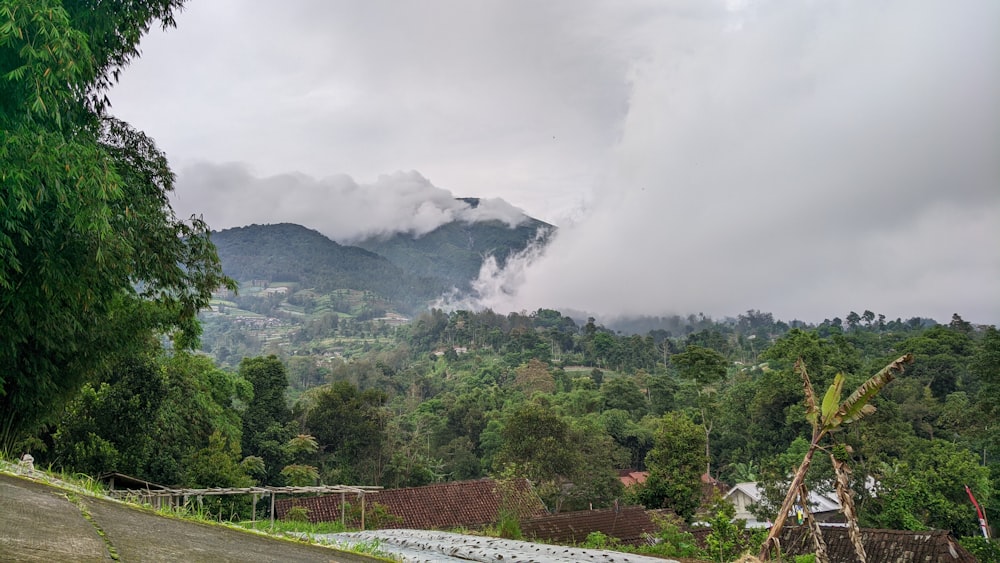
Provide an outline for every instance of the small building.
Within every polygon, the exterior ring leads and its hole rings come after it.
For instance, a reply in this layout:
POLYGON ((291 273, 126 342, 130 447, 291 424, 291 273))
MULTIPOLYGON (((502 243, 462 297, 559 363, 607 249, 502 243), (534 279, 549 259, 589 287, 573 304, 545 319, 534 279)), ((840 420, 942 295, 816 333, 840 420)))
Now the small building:
MULTIPOLYGON (((377 505, 390 517, 377 524, 382 528, 445 529, 460 527, 476 529, 495 524, 499 521, 501 510, 510 510, 522 521, 545 515, 545 507, 526 479, 498 483, 493 478, 445 483, 417 487, 383 490, 365 494, 366 513, 377 505)), ((311 522, 340 521, 344 516, 343 503, 351 503, 355 499, 341 495, 325 495, 312 497, 277 500, 274 508, 280 519, 293 507, 305 507, 307 517, 311 522)), ((361 521, 347 521, 349 527, 361 527, 361 521)))
POLYGON ((178 497, 149 494, 145 495, 143 493, 151 493, 171 490, 166 486, 150 482, 134 477, 116 472, 107 472, 98 476, 98 481, 105 484, 112 496, 117 496, 112 491, 127 492, 134 497, 133 501, 149 504, 158 509, 164 506, 171 506, 182 503, 182 500, 178 497))
MULTIPOLYGON (((723 497, 732 504, 736 510, 735 519, 745 520, 748 528, 769 528, 772 523, 765 521, 758 521, 752 510, 752 506, 761 503, 763 499, 763 494, 756 482, 745 482, 734 485, 723 497)), ((834 522, 842 519, 840 502, 835 493, 819 493, 815 491, 809 491, 809 508, 817 522, 834 522)))

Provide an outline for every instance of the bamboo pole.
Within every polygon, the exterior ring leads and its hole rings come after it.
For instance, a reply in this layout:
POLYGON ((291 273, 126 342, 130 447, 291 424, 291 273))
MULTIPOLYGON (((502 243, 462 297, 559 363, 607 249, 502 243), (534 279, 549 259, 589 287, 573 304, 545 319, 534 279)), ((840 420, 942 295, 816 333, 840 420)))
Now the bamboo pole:
POLYGON ((814 517, 809 506, 809 494, 805 484, 803 482, 799 488, 799 497, 803 513, 806 519, 806 523, 810 529, 813 541, 815 552, 815 559, 816 563, 829 563, 829 557, 827 551, 827 547, 819 524, 814 517))

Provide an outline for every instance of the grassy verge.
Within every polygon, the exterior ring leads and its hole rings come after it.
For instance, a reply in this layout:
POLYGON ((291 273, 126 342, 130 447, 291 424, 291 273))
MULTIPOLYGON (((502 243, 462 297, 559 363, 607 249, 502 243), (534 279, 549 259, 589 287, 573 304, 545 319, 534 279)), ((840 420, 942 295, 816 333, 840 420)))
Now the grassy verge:
POLYGON ((341 523, 337 522, 322 522, 318 523, 302 522, 294 522, 279 520, 274 521, 273 529, 269 520, 263 520, 254 522, 246 521, 238 522, 237 525, 244 528, 268 533, 279 534, 320 534, 339 533, 347 531, 341 523))

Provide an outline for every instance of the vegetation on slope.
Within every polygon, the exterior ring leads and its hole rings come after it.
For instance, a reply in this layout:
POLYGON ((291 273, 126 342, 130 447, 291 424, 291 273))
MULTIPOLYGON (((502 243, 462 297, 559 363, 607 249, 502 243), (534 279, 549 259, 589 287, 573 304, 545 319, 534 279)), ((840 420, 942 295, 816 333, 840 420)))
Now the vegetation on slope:
POLYGON ((512 228, 505 223, 497 220, 468 223, 456 221, 445 224, 419 238, 403 232, 387 238, 371 238, 356 242, 356 245, 381 255, 403 270, 423 277, 441 280, 448 286, 464 290, 469 289, 471 281, 478 277, 485 257, 493 256, 501 268, 505 265, 509 257, 527 248, 528 244, 539 238, 543 242, 554 227, 536 219, 526 217, 524 222, 512 228))

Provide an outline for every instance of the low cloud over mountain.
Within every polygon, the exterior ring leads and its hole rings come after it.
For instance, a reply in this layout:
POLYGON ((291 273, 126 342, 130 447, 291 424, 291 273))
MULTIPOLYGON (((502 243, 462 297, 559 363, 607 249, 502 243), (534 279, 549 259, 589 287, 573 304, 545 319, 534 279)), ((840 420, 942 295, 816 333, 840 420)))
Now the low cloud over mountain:
POLYGON ((346 242, 401 233, 423 235, 444 224, 455 221, 468 222, 499 220, 513 227, 528 219, 523 212, 499 198, 481 198, 476 206, 458 199, 450 191, 436 186, 416 171, 398 172, 381 176, 372 183, 360 183, 345 174, 318 179, 297 172, 259 178, 247 165, 198 163, 180 170, 173 205, 179 216, 201 214, 213 229, 220 229, 250 224, 297 223, 317 230, 334 240, 346 242))

